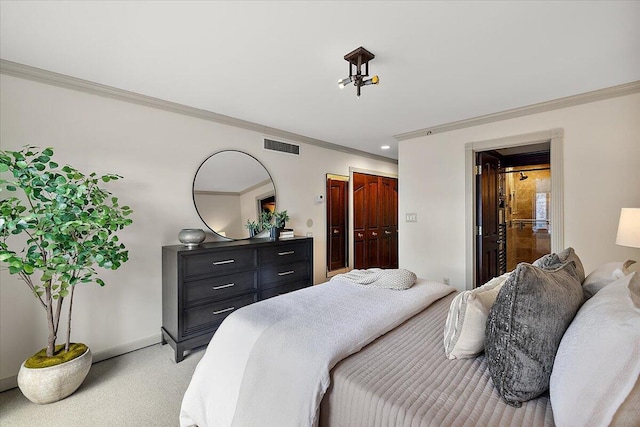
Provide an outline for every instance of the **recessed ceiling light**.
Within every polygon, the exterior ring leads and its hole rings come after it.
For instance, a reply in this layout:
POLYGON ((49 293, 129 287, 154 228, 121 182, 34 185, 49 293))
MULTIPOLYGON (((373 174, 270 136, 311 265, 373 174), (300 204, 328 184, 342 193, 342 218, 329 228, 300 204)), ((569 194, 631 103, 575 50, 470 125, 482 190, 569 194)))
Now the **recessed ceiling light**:
POLYGON ((382 150, 386 150, 390 149, 390 146, 388 145, 385 145, 381 146, 381 148, 382 150))

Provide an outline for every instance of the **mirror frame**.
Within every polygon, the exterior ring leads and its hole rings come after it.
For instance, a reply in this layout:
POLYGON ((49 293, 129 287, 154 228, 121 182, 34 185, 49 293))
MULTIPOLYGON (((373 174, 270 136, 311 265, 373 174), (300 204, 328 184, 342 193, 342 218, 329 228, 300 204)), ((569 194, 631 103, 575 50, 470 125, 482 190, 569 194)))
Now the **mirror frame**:
POLYGON ((271 174, 264 164, 253 155, 240 150, 232 149, 225 149, 216 152, 206 157, 199 165, 194 175, 192 183, 192 198, 195 210, 204 225, 217 237, 225 241, 235 241, 248 240, 256 238, 268 237, 268 230, 264 230, 252 237, 245 237, 237 238, 226 236, 224 236, 214 229, 205 221, 200 212, 196 203, 195 188, 196 180, 199 172, 206 162, 216 155, 224 153, 233 152, 246 155, 256 161, 265 171, 271 181, 273 186, 274 208, 275 210, 277 207, 277 192, 274 179, 271 174))

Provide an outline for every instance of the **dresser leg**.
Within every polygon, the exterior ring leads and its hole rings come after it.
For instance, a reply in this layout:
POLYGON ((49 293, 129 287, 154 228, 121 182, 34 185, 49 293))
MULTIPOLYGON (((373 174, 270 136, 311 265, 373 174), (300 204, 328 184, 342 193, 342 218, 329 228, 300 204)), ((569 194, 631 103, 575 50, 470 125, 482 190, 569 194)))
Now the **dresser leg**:
POLYGON ((175 350, 175 363, 178 363, 184 360, 184 349, 181 345, 177 344, 175 350))

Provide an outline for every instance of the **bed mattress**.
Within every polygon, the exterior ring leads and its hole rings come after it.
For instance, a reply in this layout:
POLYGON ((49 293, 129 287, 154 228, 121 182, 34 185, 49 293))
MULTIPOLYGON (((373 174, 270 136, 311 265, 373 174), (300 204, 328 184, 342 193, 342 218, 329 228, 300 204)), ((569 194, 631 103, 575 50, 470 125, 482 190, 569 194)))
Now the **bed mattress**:
POLYGON ((511 407, 504 402, 494 387, 483 355, 473 359, 449 360, 444 356, 443 331, 450 303, 456 294, 454 293, 436 302, 420 313, 336 365, 331 372, 331 386, 325 395, 320 408, 320 427, 435 426, 554 426, 553 417, 548 394, 525 403, 519 408, 511 407))

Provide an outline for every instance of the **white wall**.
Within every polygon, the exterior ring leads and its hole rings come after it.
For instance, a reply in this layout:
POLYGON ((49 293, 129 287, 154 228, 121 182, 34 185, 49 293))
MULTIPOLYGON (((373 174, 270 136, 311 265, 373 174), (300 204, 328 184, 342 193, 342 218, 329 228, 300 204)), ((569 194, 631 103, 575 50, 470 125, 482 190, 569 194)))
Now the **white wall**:
POLYGON ((198 207, 198 211, 201 217, 212 229, 225 235, 234 238, 248 237, 248 233, 243 226, 241 211, 241 200, 239 195, 205 194, 197 192, 194 196, 194 202, 198 207))
POLYGON ((399 173, 400 261, 401 267, 413 270, 420 276, 441 280, 446 276, 457 289, 465 289, 465 143, 488 140, 560 128, 564 128, 564 244, 575 248, 588 272, 604 262, 631 259, 640 260, 640 250, 615 245, 615 239, 620 207, 640 207, 640 94, 625 96, 537 114, 407 140, 399 144, 399 173), (418 223, 404 223, 405 213, 414 212, 418 213, 418 223))
MULTIPOLYGON (((75 295, 72 340, 87 343, 99 358, 159 341, 161 321, 161 249, 162 245, 177 244, 177 232, 183 228, 206 228, 194 209, 191 192, 193 177, 200 163, 212 153, 225 149, 243 150, 259 159, 273 176, 278 198, 278 209, 287 209, 292 220, 286 224, 301 234, 312 232, 314 236, 314 282, 319 283, 325 280, 325 204, 314 204, 314 195, 325 193, 325 173, 348 175, 350 166, 397 174, 397 165, 313 146, 302 143, 300 156, 265 151, 262 147, 263 134, 135 104, 13 77, 0 75, 0 141, 2 149, 15 150, 26 144, 54 147, 58 163, 68 163, 84 171, 119 173, 125 178, 110 185, 111 191, 134 210, 134 224, 119 235, 130 252, 130 261, 117 271, 107 271, 102 276, 107 284, 103 289, 93 284, 83 285, 75 295), (310 218, 314 225, 308 229, 306 224, 310 218)), ((46 345, 46 316, 23 283, 3 269, 0 276, 0 388, 12 383, 22 361, 46 345)))

